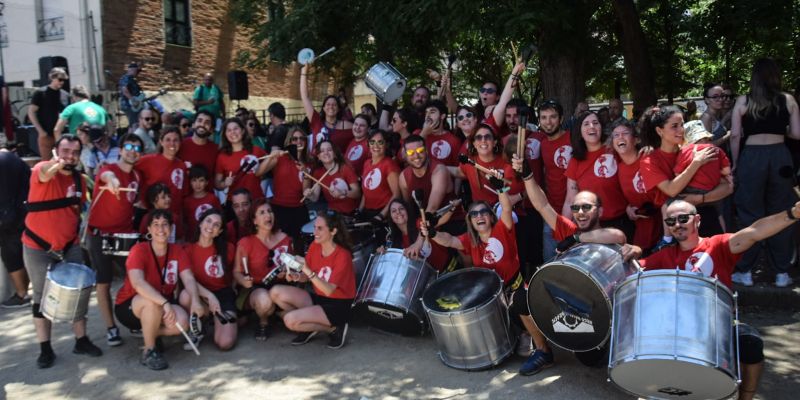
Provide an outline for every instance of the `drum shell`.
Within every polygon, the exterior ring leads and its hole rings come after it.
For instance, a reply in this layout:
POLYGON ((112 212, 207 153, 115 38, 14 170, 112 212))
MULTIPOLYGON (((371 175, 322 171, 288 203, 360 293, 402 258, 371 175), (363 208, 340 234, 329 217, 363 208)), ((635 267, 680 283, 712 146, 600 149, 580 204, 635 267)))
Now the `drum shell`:
POLYGON ((442 276, 429 286, 423 297, 423 306, 426 312, 439 349, 439 357, 446 366, 464 370, 478 370, 493 367, 511 355, 515 344, 510 330, 507 304, 504 297, 502 280, 494 271, 481 268, 469 268, 456 271, 442 276), (492 285, 492 294, 476 306, 454 311, 443 311, 435 305, 437 294, 452 281, 458 279, 463 279, 476 285, 486 282, 492 285))
POLYGON ((86 318, 91 293, 95 284, 95 272, 87 266, 71 263, 58 263, 48 271, 43 290, 42 296, 41 311, 44 316, 53 321, 70 322, 76 322, 86 318))
POLYGON ((668 399, 677 398, 689 400, 700 399, 725 398, 733 394, 737 388, 738 364, 735 350, 733 316, 735 300, 729 289, 716 280, 706 278, 698 274, 679 270, 658 270, 639 273, 623 281, 615 291, 614 318, 609 365, 609 377, 612 382, 627 392, 643 397, 668 399))
POLYGON ((140 237, 140 233, 117 233, 113 234, 101 235, 102 243, 102 253, 105 255, 127 257, 129 254, 132 247, 139 242, 140 237))
POLYGON ((371 67, 365 75, 364 81, 368 88, 372 90, 383 102, 388 104, 393 102, 401 97, 406 87, 407 83, 406 79, 391 64, 384 62, 379 62, 371 67))
POLYGON ((587 243, 570 248, 555 259, 539 268, 530 279, 528 287, 528 300, 529 310, 534 321, 546 338, 556 345, 569 351, 582 352, 600 348, 606 343, 610 335, 612 312, 612 296, 616 285, 630 275, 637 271, 636 267, 624 261, 616 245, 593 244, 587 243))
POLYGON ((405 335, 423 335, 427 325, 424 311, 421 302, 421 296, 428 284, 436 275, 436 271, 429 265, 422 260, 413 260, 405 257, 401 249, 387 249, 386 253, 373 256, 371 260, 367 274, 359 289, 354 305, 355 311, 364 318, 372 325, 380 329, 405 335))

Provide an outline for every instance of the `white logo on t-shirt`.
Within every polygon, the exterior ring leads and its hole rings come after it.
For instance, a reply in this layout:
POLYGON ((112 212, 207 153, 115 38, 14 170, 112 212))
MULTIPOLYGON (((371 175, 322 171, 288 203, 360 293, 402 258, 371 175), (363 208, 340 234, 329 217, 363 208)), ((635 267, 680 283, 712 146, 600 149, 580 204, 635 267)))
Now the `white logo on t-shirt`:
POLYGON ((497 238, 491 237, 488 242, 483 256, 483 262, 487 264, 494 264, 498 262, 503 258, 504 252, 504 248, 502 244, 497 238))
POLYGON ((538 139, 532 138, 528 138, 526 141, 526 146, 527 152, 526 156, 528 159, 535 160, 540 158, 541 154, 540 147, 541 143, 538 139))
POLYGON ((208 257, 205 263, 204 268, 205 272, 209 277, 216 278, 222 278, 224 274, 220 258, 217 254, 212 256, 208 257))
POLYGON ((564 145, 555 150, 554 157, 554 162, 556 166, 562 169, 566 169, 572 157, 572 147, 569 145, 564 145))
POLYGON ((359 144, 351 148, 347 156, 350 161, 354 161, 360 159, 363 153, 363 146, 359 144))
POLYGON ((171 180, 174 186, 178 189, 182 189, 183 185, 184 177, 183 169, 179 168, 177 168, 172 171, 171 176, 171 180))
POLYGON ((639 171, 637 171, 633 179, 633 184, 634 190, 638 193, 646 193, 646 189, 644 181, 641 176, 639 171))
POLYGON ((437 140, 432 144, 431 149, 431 153, 435 158, 439 160, 443 160, 447 158, 451 153, 452 149, 450 145, 447 141, 443 140, 437 140))
POLYGON ((608 178, 612 177, 616 174, 617 170, 617 165, 615 160, 613 156, 609 154, 603 154, 598 157, 594 164, 594 172, 597 177, 604 178, 608 178))
POLYGON ((337 190, 341 192, 347 192, 348 190, 348 186, 346 182, 341 178, 337 178, 339 177, 333 179, 330 185, 331 188, 337 190))
POLYGON ((139 188, 138 182, 134 181, 133 181, 129 183, 127 187, 132 190, 126 193, 126 198, 129 203, 134 203, 136 199, 136 195, 138 191, 138 186, 139 188))
POLYGON ((364 183, 365 187, 366 187, 370 190, 374 190, 380 185, 382 178, 381 172, 379 168, 374 168, 369 172, 365 178, 364 183))
POLYGON ((176 260, 169 260, 166 266, 166 272, 164 280, 166 284, 173 285, 177 284, 177 280, 178 264, 176 260))
POLYGON ((284 263, 281 261, 280 257, 283 253, 287 253, 288 251, 288 246, 283 245, 285 246, 279 246, 274 249, 273 250, 274 254, 272 259, 272 263, 277 266, 284 267, 284 263))
POLYGON ((205 204, 201 204, 196 208, 194 218, 195 216, 195 220, 199 222, 200 220, 200 216, 207 210, 212 208, 212 205, 207 203, 203 203, 205 204))
POLYGON ((713 260, 709 254, 704 252, 698 252, 692 254, 687 260, 684 269, 688 271, 695 272, 702 272, 703 276, 710 277, 714 269, 714 264, 713 260))
POLYGON ((322 279, 328 283, 332 273, 332 268, 329 266, 325 266, 320 269, 320 270, 317 275, 322 279))

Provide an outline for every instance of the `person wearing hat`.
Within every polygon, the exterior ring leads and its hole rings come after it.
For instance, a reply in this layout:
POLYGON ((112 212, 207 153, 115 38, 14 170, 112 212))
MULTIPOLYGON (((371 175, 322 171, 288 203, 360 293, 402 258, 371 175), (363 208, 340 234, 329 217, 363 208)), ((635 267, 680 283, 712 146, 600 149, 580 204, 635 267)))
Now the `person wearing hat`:
POLYGON ((61 88, 69 78, 64 68, 56 67, 49 72, 48 77, 50 80, 49 84, 40 88, 34 92, 28 111, 28 117, 38 133, 38 144, 39 154, 43 161, 50 160, 53 147, 56 140, 53 132, 61 112, 69 105, 70 99, 69 93, 61 88))
POLYGON ((77 85, 72 88, 71 93, 73 103, 66 107, 60 114, 54 130, 55 139, 58 140, 66 125, 70 133, 76 133, 81 126, 88 125, 94 125, 105 126, 109 120, 107 112, 102 106, 90 101, 90 94, 87 88, 82 85, 77 85))
POLYGON ((119 79, 118 88, 120 96, 120 109, 126 114, 129 124, 129 128, 139 120, 139 111, 133 111, 131 104, 131 100, 143 93, 141 88, 136 80, 137 76, 141 70, 140 66, 135 61, 128 64, 126 73, 119 79))
POLYGON ((78 131, 88 136, 88 146, 85 146, 81 158, 85 171, 90 177, 94 177, 94 173, 100 169, 104 164, 110 164, 117 163, 120 158, 120 149, 114 140, 108 136, 105 126, 101 125, 92 125, 80 127, 78 131))

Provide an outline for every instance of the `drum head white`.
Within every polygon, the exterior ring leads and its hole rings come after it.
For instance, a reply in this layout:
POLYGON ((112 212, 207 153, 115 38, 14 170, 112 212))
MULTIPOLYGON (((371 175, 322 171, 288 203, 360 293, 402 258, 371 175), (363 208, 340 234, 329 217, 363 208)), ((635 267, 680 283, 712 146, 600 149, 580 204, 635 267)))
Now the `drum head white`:
POLYGON ((686 400, 719 399, 726 398, 733 394, 737 388, 736 379, 724 371, 704 364, 678 360, 668 359, 663 359, 639 359, 620 363, 610 369, 609 376, 612 382, 624 390, 638 396, 651 399, 675 399, 686 400))
POLYGON ((298 53, 297 58, 297 62, 302 65, 306 65, 314 59, 315 54, 313 50, 309 48, 302 48, 298 53))

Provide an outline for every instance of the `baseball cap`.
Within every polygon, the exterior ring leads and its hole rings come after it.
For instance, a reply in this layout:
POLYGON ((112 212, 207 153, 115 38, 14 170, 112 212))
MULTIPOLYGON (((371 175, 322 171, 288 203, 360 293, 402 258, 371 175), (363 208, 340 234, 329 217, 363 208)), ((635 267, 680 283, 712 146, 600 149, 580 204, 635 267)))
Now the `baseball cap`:
POLYGON ((685 134, 684 136, 687 143, 693 144, 702 139, 707 138, 713 138, 713 135, 706 130, 701 120, 694 120, 688 122, 684 124, 685 134))
POLYGON ((92 142, 95 142, 105 136, 106 132, 106 130, 104 126, 98 125, 91 125, 88 129, 88 134, 92 142))

